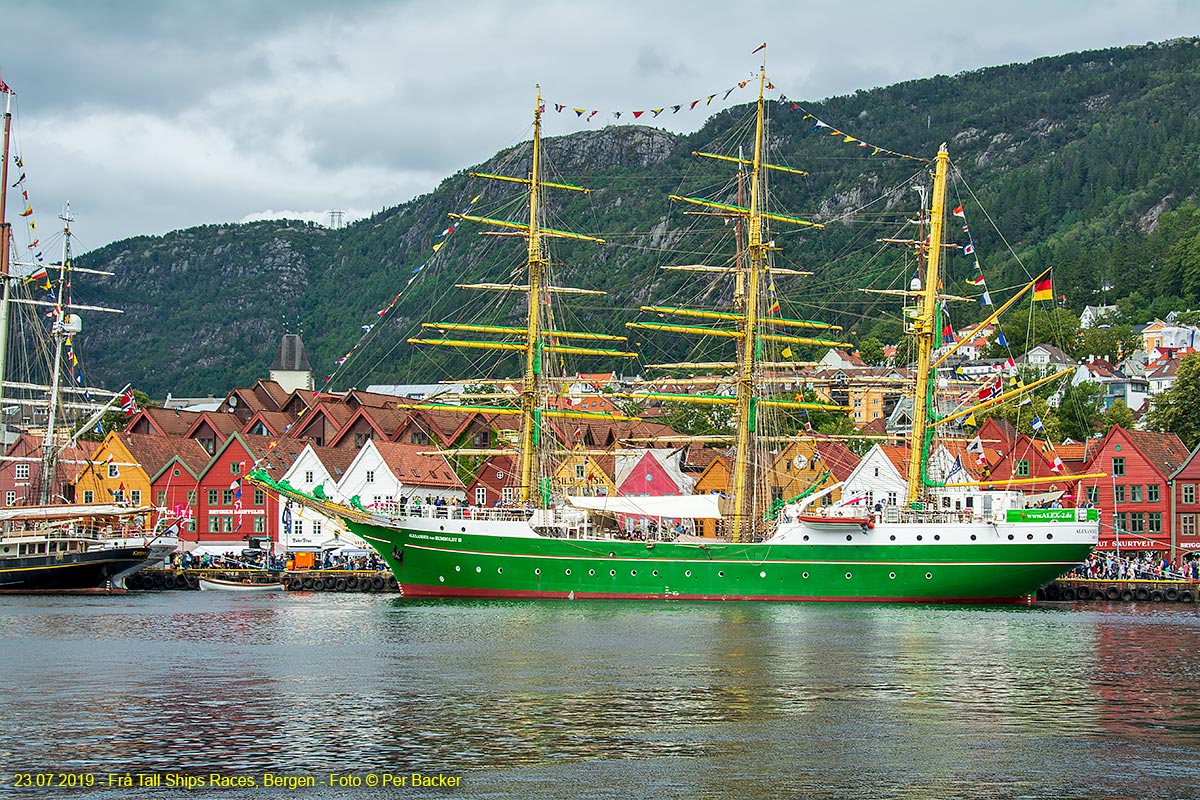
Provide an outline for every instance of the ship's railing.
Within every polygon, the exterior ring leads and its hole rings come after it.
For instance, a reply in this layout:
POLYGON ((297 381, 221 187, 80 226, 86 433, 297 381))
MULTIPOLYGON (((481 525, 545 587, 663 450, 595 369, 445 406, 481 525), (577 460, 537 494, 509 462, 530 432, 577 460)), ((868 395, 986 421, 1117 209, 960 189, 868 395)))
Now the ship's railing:
POLYGON ((489 508, 476 506, 419 504, 401 504, 391 501, 385 501, 368 506, 369 511, 391 517, 458 520, 515 521, 528 521, 532 512, 530 509, 505 507, 489 508))

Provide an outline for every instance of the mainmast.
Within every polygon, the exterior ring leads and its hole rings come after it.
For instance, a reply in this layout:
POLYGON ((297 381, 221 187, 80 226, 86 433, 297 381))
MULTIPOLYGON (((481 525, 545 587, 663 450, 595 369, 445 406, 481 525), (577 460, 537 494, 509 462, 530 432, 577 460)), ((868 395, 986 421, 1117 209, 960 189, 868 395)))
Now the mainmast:
MULTIPOLYGON (((5 102, 3 146, 3 160, 0 169, 0 291, 3 295, 0 299, 0 408, 3 408, 3 382, 7 374, 8 328, 8 315, 10 292, 9 274, 10 270, 11 229, 6 217, 6 206, 8 183, 9 150, 11 126, 11 101, 13 94, 7 85, 0 78, 0 93, 4 94, 5 102)), ((7 427, 2 411, 0 411, 0 448, 5 447, 7 427)))
POLYGON ((785 215, 770 213, 766 208, 767 170, 805 176, 807 172, 766 162, 766 107, 764 92, 768 85, 764 68, 760 73, 753 159, 693 151, 693 155, 737 164, 739 169, 739 205, 673 195, 669 199, 698 206, 708 210, 693 213, 729 217, 738 221, 738 251, 733 266, 669 266, 662 269, 731 274, 736 278, 734 313, 661 306, 641 306, 642 312, 704 319, 716 323, 732 323, 731 327, 709 327, 657 322, 630 322, 627 327, 658 332, 735 339, 738 345, 736 362, 656 365, 665 368, 730 368, 735 370, 733 396, 661 393, 634 393, 625 396, 647 400, 732 406, 735 418, 735 454, 731 480, 730 537, 736 542, 753 535, 760 519, 757 498, 765 498, 766 487, 762 478, 757 446, 762 408, 845 410, 842 406, 770 398, 764 393, 764 368, 795 367, 795 362, 764 361, 764 344, 848 347, 847 342, 768 331, 804 328, 835 332, 841 327, 814 321, 782 318, 773 307, 764 312, 765 285, 777 275, 802 275, 810 273, 771 267, 767 256, 773 248, 765 228, 769 221, 820 229, 823 225, 785 215), (742 167, 750 168, 749 205, 741 205, 742 167), (740 233, 745 230, 745 248, 741 246, 740 233))
POLYGON ((527 259, 528 286, 523 388, 521 398, 521 435, 518 469, 520 477, 519 497, 521 503, 527 502, 540 475, 540 455, 541 411, 539 400, 539 385, 542 367, 539 316, 544 305, 543 290, 547 260, 543 251, 539 221, 541 188, 539 183, 540 167, 540 147, 542 104, 539 87, 535 104, 529 191, 529 215, 527 259))
POLYGON ((928 463, 930 446, 934 429, 929 424, 930 410, 933 405, 933 371, 931 367, 932 354, 940 333, 938 322, 938 295, 944 221, 944 210, 949 159, 946 145, 942 144, 935 160, 934 177, 930 214, 930 234, 925 250, 925 272, 919 296, 918 311, 912 325, 917 351, 917 365, 912 422, 912 434, 907 481, 906 505, 911 508, 923 495, 928 479, 928 463))
POLYGON ((758 337, 759 285, 766 260, 766 246, 763 241, 763 222, 762 211, 764 187, 761 183, 763 154, 765 69, 760 72, 760 83, 757 101, 755 142, 750 174, 750 200, 747 218, 747 260, 744 278, 745 293, 741 324, 742 338, 736 389, 736 445, 732 487, 733 540, 738 541, 751 532, 751 514, 755 506, 753 493, 758 492, 754 474, 758 461, 756 452, 757 410, 756 383, 760 343, 758 337))

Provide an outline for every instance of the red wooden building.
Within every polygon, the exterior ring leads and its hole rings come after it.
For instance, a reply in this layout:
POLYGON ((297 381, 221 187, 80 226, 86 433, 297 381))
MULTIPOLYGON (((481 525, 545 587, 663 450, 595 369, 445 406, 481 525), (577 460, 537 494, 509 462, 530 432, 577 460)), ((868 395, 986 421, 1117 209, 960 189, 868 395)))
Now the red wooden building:
POLYGON ((1107 472, 1107 478, 1087 479, 1081 482, 1082 502, 1095 504, 1101 511, 1101 529, 1099 547, 1105 549, 1170 551, 1172 533, 1169 479, 1189 457, 1188 451, 1177 435, 1113 427, 1102 441, 1085 470, 1089 473, 1107 472))

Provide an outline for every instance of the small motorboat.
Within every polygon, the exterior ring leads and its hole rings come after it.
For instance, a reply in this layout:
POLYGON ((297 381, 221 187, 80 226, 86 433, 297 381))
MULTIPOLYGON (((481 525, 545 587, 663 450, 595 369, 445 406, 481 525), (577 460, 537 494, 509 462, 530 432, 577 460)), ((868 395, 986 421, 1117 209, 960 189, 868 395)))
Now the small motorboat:
POLYGON ((283 584, 277 581, 269 582, 255 581, 248 578, 241 581, 225 580, 208 577, 203 577, 198 580, 200 590, 209 591, 222 591, 260 593, 265 592, 280 592, 284 590, 283 584))

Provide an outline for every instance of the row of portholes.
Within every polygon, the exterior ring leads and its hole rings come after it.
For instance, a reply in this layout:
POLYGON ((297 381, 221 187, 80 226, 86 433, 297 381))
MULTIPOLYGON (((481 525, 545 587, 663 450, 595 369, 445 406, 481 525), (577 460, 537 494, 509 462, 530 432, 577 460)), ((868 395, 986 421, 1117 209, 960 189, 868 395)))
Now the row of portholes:
MULTIPOLYGON (((844 577, 850 581, 853 577, 853 573, 847 572, 844 577)), ((541 576, 542 572, 540 568, 535 568, 534 575, 541 576)), ((932 579, 932 573, 927 572, 924 577, 927 581, 932 579)), ((569 568, 565 568, 565 575, 570 576, 573 571, 569 568)), ((610 569, 610 577, 616 577, 616 569, 610 569)), ((596 572, 594 569, 589 569, 588 576, 595 576, 596 572)), ((760 571, 759 578, 766 578, 767 574, 765 571, 760 571)), ((801 577, 807 580, 810 576, 809 572, 804 572, 801 577)), ((896 573, 890 572, 889 579, 896 580, 896 573)), ((630 570, 630 575, 635 578, 638 570, 630 570)), ((692 572, 688 569, 685 573, 685 577, 692 577, 692 572)), ((659 570, 653 570, 652 575, 659 578, 659 570)), ((725 571, 718 571, 718 577, 725 577, 725 571)), ((503 575, 503 567, 498 567, 496 572, 503 575)), ((478 566, 474 569, 478 573, 482 573, 482 568, 478 566)), ((461 571, 461 566, 455 565, 455 572, 461 571)), ((444 576, 440 576, 439 580, 444 582, 444 576)))

